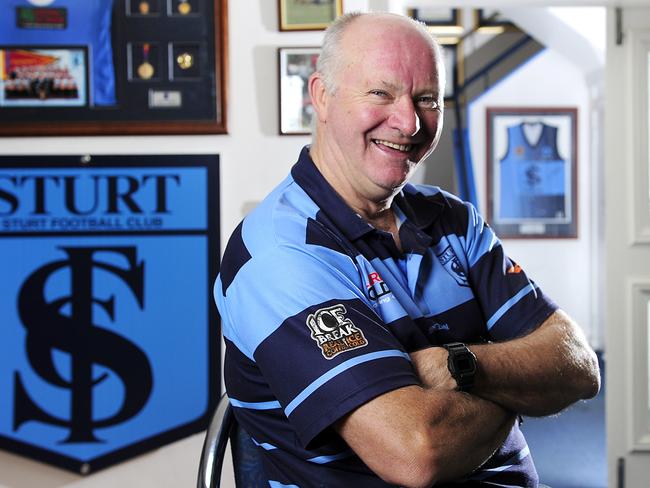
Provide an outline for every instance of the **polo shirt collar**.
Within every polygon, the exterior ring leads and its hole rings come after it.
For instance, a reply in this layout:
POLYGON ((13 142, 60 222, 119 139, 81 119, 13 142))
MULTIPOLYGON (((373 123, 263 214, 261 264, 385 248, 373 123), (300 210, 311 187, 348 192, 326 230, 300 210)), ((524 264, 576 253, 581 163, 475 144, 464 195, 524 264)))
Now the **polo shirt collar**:
MULTIPOLYGON (((327 181, 315 165, 309 154, 309 146, 305 146, 301 151, 298 161, 291 170, 292 177, 345 236, 354 241, 376 229, 368 223, 350 208, 327 181)), ((409 222, 425 233, 443 212, 445 205, 440 201, 434 200, 414 190, 408 199, 404 196, 404 192, 400 192, 395 198, 393 205, 397 205, 402 211, 409 222)))
POLYGON ((440 199, 436 199, 424 195, 411 186, 414 190, 409 192, 409 197, 406 198, 403 191, 398 194, 393 201, 393 205, 397 205, 403 212, 407 220, 420 230, 425 231, 433 224, 444 211, 445 205, 440 199))
POLYGON ((372 232, 374 228, 350 208, 327 181, 316 167, 309 153, 310 146, 305 146, 301 151, 298 161, 291 170, 292 177, 298 184, 346 237, 351 240, 355 240, 364 235, 372 232))

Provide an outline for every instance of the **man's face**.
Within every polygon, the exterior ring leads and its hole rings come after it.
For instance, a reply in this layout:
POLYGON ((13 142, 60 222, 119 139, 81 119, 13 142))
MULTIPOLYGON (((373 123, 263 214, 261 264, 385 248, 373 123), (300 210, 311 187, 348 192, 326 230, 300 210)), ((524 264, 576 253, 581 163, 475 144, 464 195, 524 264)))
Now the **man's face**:
POLYGON ((423 34, 403 22, 393 19, 371 23, 361 20, 349 27, 342 40, 344 58, 340 61, 334 94, 328 94, 325 113, 321 120, 325 125, 320 143, 327 147, 328 162, 358 195, 370 199, 381 198, 393 193, 409 178, 418 163, 432 151, 438 141, 442 125, 442 89, 433 47, 423 34))

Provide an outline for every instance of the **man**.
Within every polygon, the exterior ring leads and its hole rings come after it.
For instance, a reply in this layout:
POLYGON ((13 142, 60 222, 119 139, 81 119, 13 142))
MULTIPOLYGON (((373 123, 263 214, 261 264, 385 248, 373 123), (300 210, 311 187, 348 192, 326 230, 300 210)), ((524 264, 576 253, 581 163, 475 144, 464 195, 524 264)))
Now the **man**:
POLYGON ((263 453, 265 470, 271 486, 379 487, 392 485, 422 487, 454 482, 453 486, 537 486, 537 475, 516 415, 544 415, 559 411, 579 399, 594 396, 600 387, 597 362, 580 329, 527 278, 521 267, 505 256, 500 242, 473 207, 434 187, 415 187, 406 183, 418 164, 434 149, 442 128, 444 75, 439 47, 421 24, 392 14, 353 14, 342 17, 327 31, 317 71, 308 82, 317 118, 313 145, 304 148, 290 175, 237 227, 226 249, 215 291, 226 343, 225 382, 237 419, 263 453))

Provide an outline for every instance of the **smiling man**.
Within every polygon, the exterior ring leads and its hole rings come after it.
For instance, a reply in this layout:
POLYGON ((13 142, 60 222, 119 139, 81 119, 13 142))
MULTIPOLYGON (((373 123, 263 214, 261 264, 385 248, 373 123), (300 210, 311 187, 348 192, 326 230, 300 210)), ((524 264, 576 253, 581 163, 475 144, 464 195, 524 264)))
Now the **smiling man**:
POLYGON ((501 243, 473 206, 437 188, 407 184, 415 168, 437 145, 443 121, 444 70, 438 45, 422 24, 392 14, 347 14, 328 28, 316 72, 308 82, 316 115, 313 145, 304 148, 289 176, 237 227, 227 246, 213 294, 221 315, 226 348, 225 384, 238 421, 258 446, 271 487, 306 487, 465 486, 538 486, 538 476, 516 416, 553 414, 580 399, 595 395, 599 387, 598 364, 579 327, 530 281, 520 266, 505 255, 501 243))

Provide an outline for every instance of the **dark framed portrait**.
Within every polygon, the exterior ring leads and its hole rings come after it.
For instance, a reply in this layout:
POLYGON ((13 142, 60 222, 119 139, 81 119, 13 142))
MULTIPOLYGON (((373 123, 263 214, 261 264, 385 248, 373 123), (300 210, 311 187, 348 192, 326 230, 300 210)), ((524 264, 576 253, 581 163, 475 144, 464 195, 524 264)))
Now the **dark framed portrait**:
POLYGON ((451 35, 459 35, 463 33, 462 14, 462 10, 457 8, 435 7, 421 7, 408 9, 407 15, 426 24, 431 32, 438 36, 451 35))
POLYGON ((498 9, 491 8, 493 9, 474 9, 474 27, 481 32, 487 32, 498 33, 506 31, 519 31, 520 29, 508 19, 502 15, 498 9))

